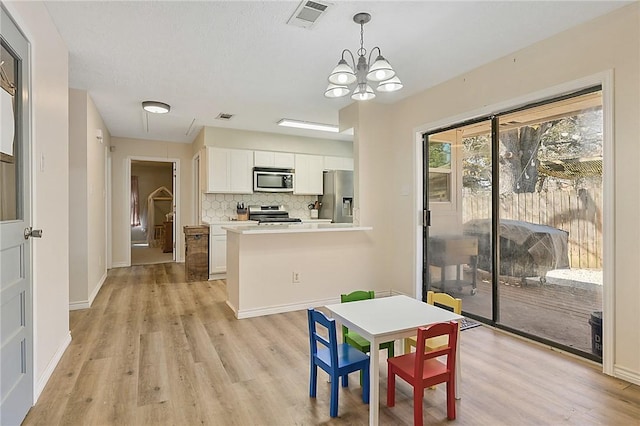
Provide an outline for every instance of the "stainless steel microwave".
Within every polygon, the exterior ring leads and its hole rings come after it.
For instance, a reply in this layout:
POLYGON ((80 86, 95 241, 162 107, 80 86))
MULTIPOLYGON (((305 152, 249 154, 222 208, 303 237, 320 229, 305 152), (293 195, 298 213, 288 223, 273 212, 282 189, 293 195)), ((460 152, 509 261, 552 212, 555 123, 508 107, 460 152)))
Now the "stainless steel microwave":
POLYGON ((294 188, 294 170, 290 169, 258 168, 254 168, 254 184, 253 188, 254 192, 293 192, 294 188))

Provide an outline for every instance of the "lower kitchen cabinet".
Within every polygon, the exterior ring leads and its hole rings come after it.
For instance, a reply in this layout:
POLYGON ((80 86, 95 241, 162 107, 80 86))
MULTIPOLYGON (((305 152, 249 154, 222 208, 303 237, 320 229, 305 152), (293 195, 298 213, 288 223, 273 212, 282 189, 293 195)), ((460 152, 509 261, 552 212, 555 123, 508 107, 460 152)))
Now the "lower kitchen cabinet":
POLYGON ((226 230, 224 235, 213 235, 210 240, 210 274, 226 273, 226 230))
MULTIPOLYGON (((227 269, 226 262, 227 261, 226 257, 227 233, 222 227, 254 225, 258 223, 255 221, 234 221, 232 222, 219 222, 210 225, 211 229, 209 240, 209 275, 222 275, 226 274, 227 269)), ((220 276, 219 278, 224 278, 220 276)))

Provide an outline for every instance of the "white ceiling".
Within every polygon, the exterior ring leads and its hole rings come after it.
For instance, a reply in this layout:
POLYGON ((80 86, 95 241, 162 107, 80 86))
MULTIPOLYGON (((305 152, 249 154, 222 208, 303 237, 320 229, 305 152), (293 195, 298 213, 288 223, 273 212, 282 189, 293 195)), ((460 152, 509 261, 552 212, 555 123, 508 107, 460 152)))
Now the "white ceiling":
POLYGON ((364 11, 371 13, 373 19, 364 27, 364 47, 369 50, 378 45, 405 85, 402 91, 379 95, 373 102, 394 102, 631 2, 615 1, 339 1, 335 1, 311 30, 285 24, 299 5, 299 1, 134 1, 46 2, 46 6, 69 49, 70 87, 88 90, 112 136, 190 143, 203 125, 326 138, 350 140, 348 135, 282 128, 275 124, 281 117, 337 125, 339 109, 352 102, 350 98, 330 99, 324 97, 328 73, 338 62, 342 50, 348 48, 354 53, 359 47, 360 27, 351 20, 354 14, 364 11), (141 104, 142 100, 158 100, 171 104, 171 113, 162 115, 148 114, 148 132, 141 104), (236 115, 227 123, 214 118, 222 112, 236 115), (194 128, 186 135, 188 129, 195 118, 194 128))

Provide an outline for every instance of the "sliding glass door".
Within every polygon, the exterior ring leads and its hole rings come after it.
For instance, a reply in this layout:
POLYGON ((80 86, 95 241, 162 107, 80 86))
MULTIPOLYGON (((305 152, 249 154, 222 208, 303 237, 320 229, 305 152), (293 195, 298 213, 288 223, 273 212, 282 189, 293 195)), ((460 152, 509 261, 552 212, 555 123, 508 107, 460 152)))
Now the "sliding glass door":
POLYGON ((431 224, 425 235, 425 287, 435 291, 443 291, 463 299, 463 310, 469 316, 596 360, 601 360, 602 252, 602 194, 603 136, 601 91, 599 87, 510 111, 498 112, 490 117, 425 134, 425 189, 426 209, 430 212, 431 224))

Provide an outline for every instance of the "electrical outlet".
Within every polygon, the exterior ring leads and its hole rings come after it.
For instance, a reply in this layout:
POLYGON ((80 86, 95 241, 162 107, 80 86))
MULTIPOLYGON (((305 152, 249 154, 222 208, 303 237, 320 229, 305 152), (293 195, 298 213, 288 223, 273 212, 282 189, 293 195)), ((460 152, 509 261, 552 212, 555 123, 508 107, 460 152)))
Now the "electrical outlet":
POLYGON ((292 283, 300 283, 300 273, 296 271, 295 270, 292 274, 292 283))

